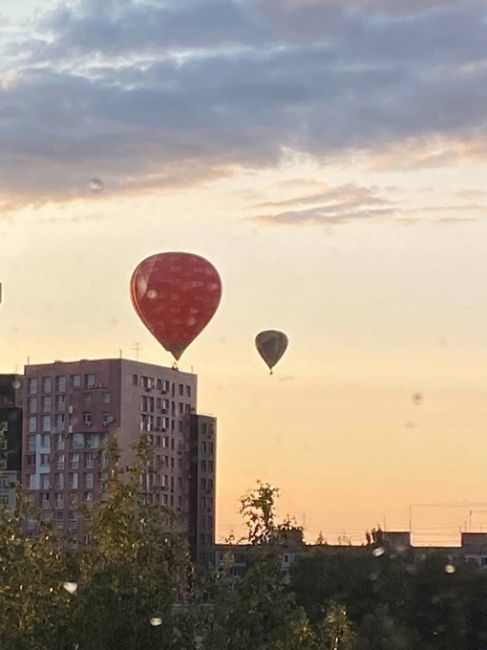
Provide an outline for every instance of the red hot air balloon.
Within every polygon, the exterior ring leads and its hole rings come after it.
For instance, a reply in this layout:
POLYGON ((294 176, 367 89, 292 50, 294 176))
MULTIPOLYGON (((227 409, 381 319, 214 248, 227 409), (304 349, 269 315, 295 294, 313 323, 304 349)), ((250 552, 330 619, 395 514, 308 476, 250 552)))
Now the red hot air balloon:
POLYGON ((179 252, 168 252, 154 255, 142 261, 135 270, 131 279, 131 296, 134 307, 142 321, 164 348, 178 360, 184 351, 201 332, 212 318, 221 300, 222 288, 218 272, 208 261, 197 255, 179 252))

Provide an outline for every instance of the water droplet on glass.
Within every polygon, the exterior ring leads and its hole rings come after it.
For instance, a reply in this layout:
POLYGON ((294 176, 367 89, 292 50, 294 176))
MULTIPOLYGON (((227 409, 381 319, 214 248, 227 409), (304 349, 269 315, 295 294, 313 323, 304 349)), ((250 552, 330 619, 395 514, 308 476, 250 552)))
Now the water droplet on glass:
POLYGON ((77 591, 78 586, 77 583, 73 582, 64 582, 63 585, 63 587, 68 593, 73 594, 77 591))
POLYGON ((454 574, 456 571, 455 565, 449 564, 445 566, 445 572, 448 574, 454 574))
POLYGON ((104 190, 104 184, 102 180, 98 178, 92 178, 89 184, 90 191, 94 193, 98 193, 104 190))
POLYGON ((369 575, 369 579, 372 581, 376 581, 378 578, 378 574, 376 573, 372 573, 369 575))
POLYGON ((188 317, 187 324, 189 326, 194 326, 196 323, 196 319, 194 317, 190 317, 189 319, 188 317))
POLYGON ((374 557, 380 557, 384 555, 385 554, 385 550, 383 547, 379 547, 375 549, 374 549, 372 554, 373 554, 374 557))
POLYGON ((150 620, 151 627, 152 626, 158 626, 162 625, 162 619, 159 617, 152 617, 150 620))
POLYGON ((156 298, 157 296, 157 291, 153 290, 155 289, 150 289, 147 293, 147 298, 152 300, 156 298))
POLYGON ((412 395, 412 401, 414 405, 421 405, 423 401, 424 397, 423 397, 422 393, 418 392, 412 395))
POLYGON ((407 422, 406 421, 405 427, 409 429, 414 429, 416 426, 417 425, 413 422, 409 422, 411 421, 407 422))

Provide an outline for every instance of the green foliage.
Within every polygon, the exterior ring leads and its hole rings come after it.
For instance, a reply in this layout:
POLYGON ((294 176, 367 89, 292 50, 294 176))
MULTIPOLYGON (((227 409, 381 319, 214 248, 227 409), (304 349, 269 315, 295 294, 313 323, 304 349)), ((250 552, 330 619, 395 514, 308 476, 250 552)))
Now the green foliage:
POLYGON ((106 487, 106 498, 82 509, 83 531, 93 538, 90 547, 75 547, 47 522, 41 523, 33 536, 26 535, 26 522, 39 517, 20 493, 16 512, 0 511, 0 647, 4 650, 205 650, 428 650, 479 650, 487 645, 487 575, 470 565, 457 565, 454 574, 444 571, 449 558, 431 555, 421 559, 408 552, 376 554, 377 539, 362 548, 333 549, 322 543, 297 561, 290 576, 281 568, 281 555, 300 540, 301 528, 290 518, 278 522, 275 506, 278 490, 263 482, 242 498, 241 511, 248 530, 245 547, 229 539, 229 552, 220 571, 196 570, 191 564, 177 521, 166 509, 147 504, 142 487, 151 466, 147 442, 142 439, 137 447, 137 461, 132 468, 117 469, 118 451, 113 445, 108 451, 112 468, 106 487), (248 567, 241 577, 235 578, 235 556, 243 552, 248 560, 248 567))

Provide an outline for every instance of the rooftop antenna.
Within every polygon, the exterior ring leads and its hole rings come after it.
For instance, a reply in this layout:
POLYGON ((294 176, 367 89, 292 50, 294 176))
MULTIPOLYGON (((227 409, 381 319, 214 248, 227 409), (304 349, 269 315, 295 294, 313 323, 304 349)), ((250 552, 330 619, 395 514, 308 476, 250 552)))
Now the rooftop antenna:
POLYGON ((138 342, 136 342, 134 346, 130 349, 135 350, 136 354, 136 360, 139 360, 139 354, 141 347, 140 343, 138 342))
POLYGON ((123 353, 122 349, 119 350, 119 355, 120 359, 122 359, 123 353))

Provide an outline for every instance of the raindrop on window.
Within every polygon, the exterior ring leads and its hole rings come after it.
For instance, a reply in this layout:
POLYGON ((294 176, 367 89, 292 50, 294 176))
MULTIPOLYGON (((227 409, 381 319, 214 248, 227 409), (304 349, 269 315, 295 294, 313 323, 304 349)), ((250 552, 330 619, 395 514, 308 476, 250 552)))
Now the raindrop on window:
POLYGON ((379 547, 375 549, 374 549, 372 554, 373 554, 374 557, 380 557, 384 555, 385 554, 385 550, 383 547, 379 547))
POLYGON ((92 178, 89 184, 89 188, 92 193, 98 193, 104 190, 104 184, 102 180, 98 178, 92 178))
POLYGON ((162 619, 159 617, 152 617, 150 620, 150 621, 151 626, 155 626, 154 627, 162 625, 162 619))
POLYGON ((454 574, 456 571, 455 565, 449 564, 445 566, 445 572, 448 574, 454 574))
POLYGON ((73 594, 77 591, 78 586, 77 583, 73 582, 64 582, 63 585, 63 587, 68 593, 73 594))

